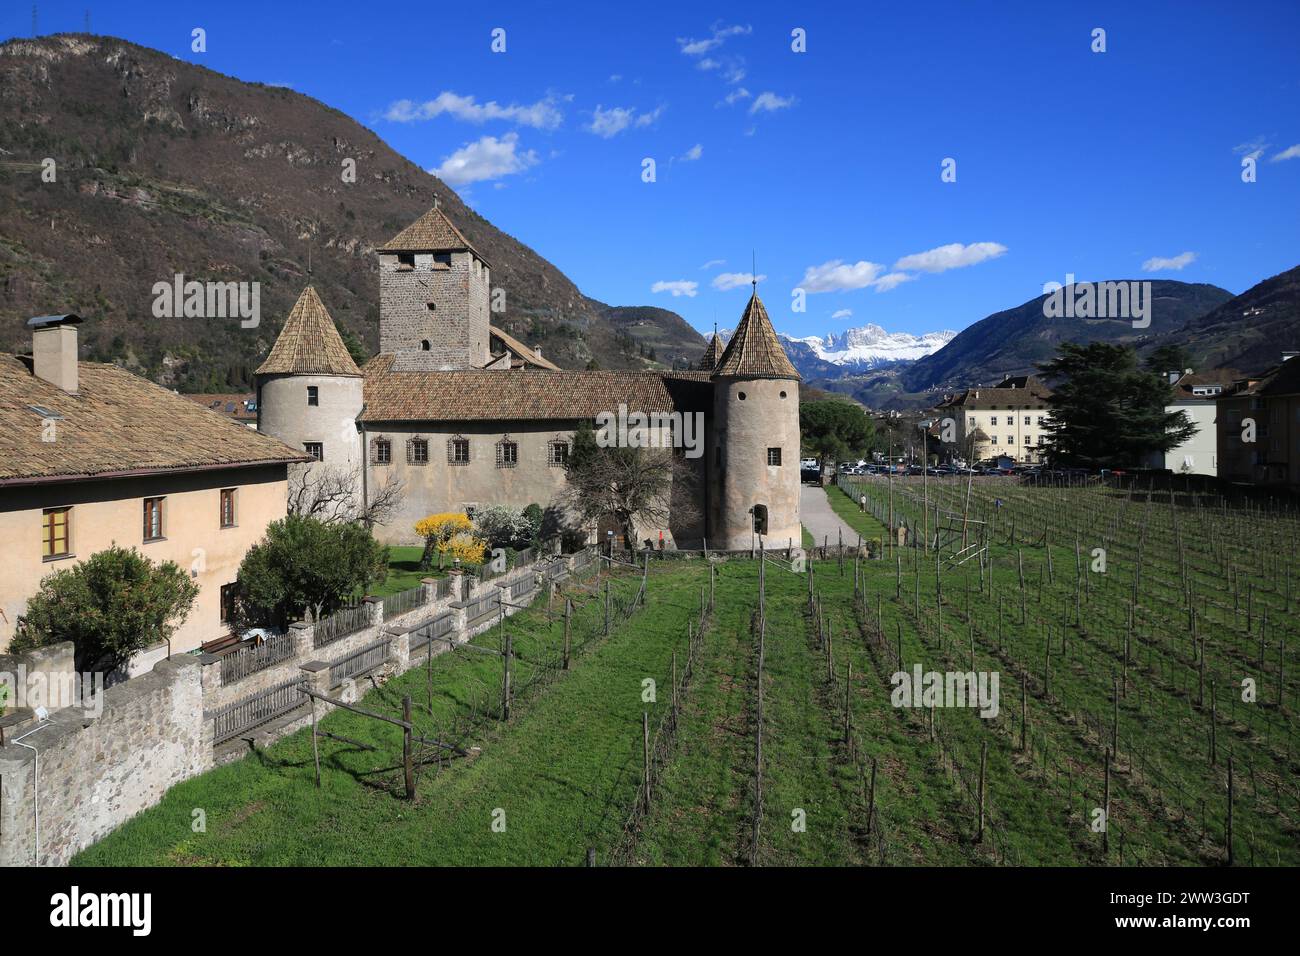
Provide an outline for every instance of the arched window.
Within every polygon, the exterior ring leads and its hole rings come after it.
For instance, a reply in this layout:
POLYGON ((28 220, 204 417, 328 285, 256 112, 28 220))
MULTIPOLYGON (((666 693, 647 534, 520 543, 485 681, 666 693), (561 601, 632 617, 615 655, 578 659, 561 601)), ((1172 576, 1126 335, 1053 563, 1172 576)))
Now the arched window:
POLYGON ((430 340, 425 339, 421 343, 421 351, 431 351, 431 345, 430 340))
POLYGON ((768 510, 765 505, 757 504, 752 508, 753 520, 753 532, 760 535, 766 535, 768 532, 768 510))

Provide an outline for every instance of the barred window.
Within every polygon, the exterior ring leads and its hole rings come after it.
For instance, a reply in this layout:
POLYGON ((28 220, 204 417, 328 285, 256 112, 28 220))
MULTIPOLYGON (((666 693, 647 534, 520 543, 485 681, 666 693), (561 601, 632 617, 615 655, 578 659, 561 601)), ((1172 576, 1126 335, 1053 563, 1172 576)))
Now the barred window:
POLYGON ((386 438, 374 438, 371 443, 372 454, 371 459, 373 464, 386 465, 391 463, 392 457, 391 441, 386 438))
POLYGON ((462 437, 455 437, 448 440, 447 447, 448 463, 454 465, 467 465, 470 460, 470 445, 469 440, 462 437))
POLYGON ((323 443, 315 442, 304 442, 304 452, 319 461, 323 461, 323 443))
POLYGON ((428 447, 428 440, 421 438, 413 438, 407 441, 407 460, 408 464, 422 465, 427 464, 429 460, 428 447))
POLYGON ((780 466, 782 463, 782 449, 779 447, 769 447, 767 450, 767 464, 770 466, 780 466))
POLYGON ((567 464, 570 449, 568 441, 560 440, 553 440, 548 443, 548 464, 551 466, 563 466, 567 464))
POLYGON ((496 467, 501 468, 511 468, 516 467, 518 460, 518 445, 507 436, 496 443, 496 467))

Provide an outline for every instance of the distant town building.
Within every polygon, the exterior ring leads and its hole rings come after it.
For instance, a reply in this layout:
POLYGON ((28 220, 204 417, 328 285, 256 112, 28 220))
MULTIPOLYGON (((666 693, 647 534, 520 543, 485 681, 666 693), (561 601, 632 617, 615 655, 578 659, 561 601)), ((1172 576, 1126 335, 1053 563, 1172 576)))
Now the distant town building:
POLYGON ((79 316, 61 315, 32 318, 33 356, 0 355, 0 541, 4 542, 4 567, 0 577, 0 648, 6 647, 40 580, 114 544, 135 549, 157 564, 169 560, 187 570, 200 589, 196 605, 162 654, 187 651, 225 633, 232 585, 246 550, 263 536, 269 523, 286 515, 287 468, 304 454, 196 402, 160 387, 115 365, 77 361, 79 316))
POLYGON ((1221 369, 1197 373, 1190 369, 1164 373, 1174 392, 1173 400, 1166 407, 1167 412, 1182 412, 1197 426, 1197 432, 1185 442, 1165 453, 1154 452, 1145 464, 1150 468, 1167 469, 1176 473, 1214 476, 1218 474, 1217 402, 1220 395, 1242 376, 1236 369, 1221 369))
POLYGON ((1288 487, 1300 491, 1300 363, 1293 353, 1284 353, 1282 362, 1260 376, 1237 379, 1216 398, 1218 475, 1227 481, 1288 487))
POLYGON ((197 394, 184 394, 184 397, 216 413, 230 418, 250 428, 257 428, 257 409, 254 394, 197 394))
POLYGON ((958 394, 946 396, 935 408, 938 418, 952 418, 956 426, 957 444, 961 454, 976 462, 1003 457, 1019 463, 1037 463, 1042 461, 1043 448, 1047 435, 1044 425, 1050 416, 1047 400, 1051 392, 1036 376, 1006 377, 994 387, 976 386, 958 394))

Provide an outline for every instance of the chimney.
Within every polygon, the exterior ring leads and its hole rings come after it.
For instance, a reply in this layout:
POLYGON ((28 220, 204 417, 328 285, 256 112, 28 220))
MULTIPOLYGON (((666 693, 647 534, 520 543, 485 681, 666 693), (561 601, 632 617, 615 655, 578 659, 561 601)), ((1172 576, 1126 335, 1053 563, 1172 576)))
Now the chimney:
POLYGON ((541 346, 534 346, 533 350, 537 357, 542 358, 543 354, 541 346))
POLYGON ((27 324, 32 330, 33 372, 37 377, 50 383, 71 394, 76 394, 78 390, 78 335, 76 327, 83 319, 73 314, 38 316, 30 319, 27 324))
POLYGON ((1171 386, 1176 383, 1183 373, 1176 371, 1167 371, 1167 378, 1168 382, 1171 386))

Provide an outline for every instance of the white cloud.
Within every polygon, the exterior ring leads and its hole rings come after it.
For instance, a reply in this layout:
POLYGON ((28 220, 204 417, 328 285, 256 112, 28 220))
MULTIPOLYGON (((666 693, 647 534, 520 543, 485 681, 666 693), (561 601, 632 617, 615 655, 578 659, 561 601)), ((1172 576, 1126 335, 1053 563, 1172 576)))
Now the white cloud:
POLYGON ((1260 136, 1252 140, 1239 144, 1233 148, 1234 152, 1246 158, 1257 160, 1269 146, 1270 144, 1264 137, 1260 136))
POLYGON ((616 83, 622 80, 622 74, 611 74, 608 79, 612 83, 616 83))
POLYGON ((1277 162, 1295 158, 1300 158, 1300 144, 1296 144, 1291 146, 1284 150, 1272 156, 1270 162, 1277 162))
POLYGON ((721 273, 712 280, 712 286, 719 291, 726 291, 749 285, 755 281, 760 282, 765 281, 766 275, 760 274, 756 277, 751 273, 721 273))
POLYGON ((1167 258, 1163 257, 1155 257, 1147 259, 1141 266, 1144 271, 1180 270, 1192 263, 1197 257, 1197 253, 1190 251, 1186 251, 1176 256, 1167 258))
POLYGON ((540 162, 533 150, 522 151, 518 149, 518 134, 513 132, 500 137, 486 136, 464 146, 446 158, 439 167, 430 171, 452 187, 480 181, 496 179, 504 176, 521 172, 540 162))
POLYGON ((434 99, 419 103, 406 99, 396 101, 389 106, 383 118, 396 122, 412 122, 430 120, 445 114, 466 122, 481 124, 490 120, 502 120, 537 129, 555 129, 562 123, 563 115, 557 106, 558 98, 551 94, 533 104, 503 106, 494 101, 481 104, 472 96, 464 96, 445 90, 434 99))
POLYGON ((651 293, 670 292, 674 298, 683 295, 689 297, 696 297, 698 288, 698 282, 687 280, 681 280, 665 281, 661 280, 655 282, 651 287, 651 293))
POLYGON ((740 35, 749 35, 752 31, 752 27, 745 25, 721 26, 715 25, 711 36, 705 39, 683 38, 677 38, 680 50, 684 54, 690 56, 699 56, 722 45, 728 37, 740 35))
POLYGON ((853 314, 851 309, 841 309, 834 312, 831 317, 833 319, 850 318, 853 314))
POLYGON ((997 243, 983 242, 966 245, 959 243, 952 243, 920 253, 909 255, 899 259, 894 265, 894 270, 916 270, 933 273, 943 272, 951 269, 969 266, 1003 255, 1007 251, 1006 247, 997 243))
POLYGON ((702 155, 702 144, 697 143, 688 150, 681 158, 684 161, 694 161, 700 159, 702 155))
POLYGON ((770 91, 765 91, 756 97, 750 107, 749 112, 753 114, 761 111, 770 112, 791 107, 796 101, 794 96, 782 97, 770 91))
POLYGON ((590 132, 603 138, 611 138, 632 126, 645 127, 656 121, 663 113, 664 107, 660 106, 651 112, 638 114, 635 108, 613 107, 606 109, 598 104, 593 114, 593 119, 586 129, 590 132))
POLYGON ((726 105, 732 105, 740 100, 750 98, 752 94, 745 87, 738 87, 726 96, 723 101, 726 105))
POLYGON ((814 293, 851 290, 869 287, 884 272, 885 266, 863 260, 853 264, 847 264, 837 259, 815 266, 808 267, 800 285, 807 293, 814 293))
POLYGON ((904 282, 911 281, 917 278, 915 275, 902 272, 892 272, 882 276, 873 283, 876 293, 886 292, 891 290, 904 282))
POLYGON ((714 259, 707 262, 701 266, 701 270, 706 270, 726 264, 726 260, 720 259, 714 259))

